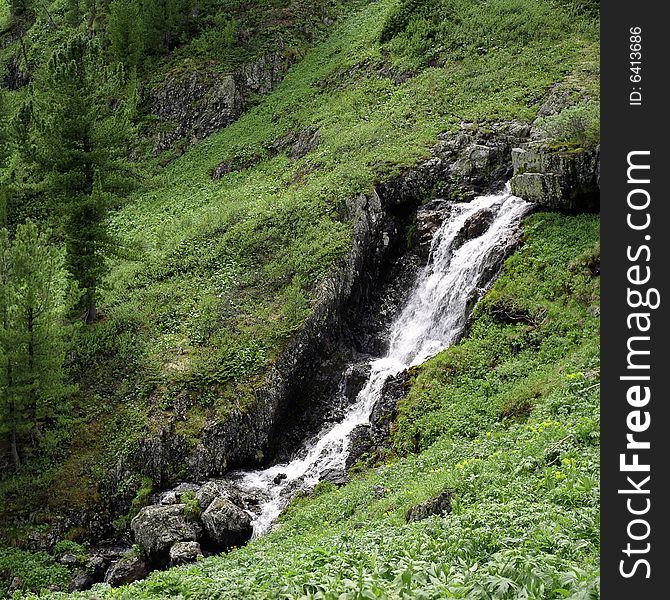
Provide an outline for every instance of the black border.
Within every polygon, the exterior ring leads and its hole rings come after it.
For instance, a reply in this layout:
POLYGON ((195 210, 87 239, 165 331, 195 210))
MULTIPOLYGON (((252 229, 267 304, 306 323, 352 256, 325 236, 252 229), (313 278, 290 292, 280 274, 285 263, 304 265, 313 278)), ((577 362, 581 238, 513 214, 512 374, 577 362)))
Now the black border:
POLYGON ((670 74, 670 53, 665 43, 670 41, 669 22, 663 18, 661 3, 642 0, 629 3, 611 0, 601 3, 601 249, 602 253, 601 364, 601 448, 602 468, 601 509, 601 597, 605 600, 624 599, 629 600, 670 598, 669 584, 665 581, 670 568, 666 545, 670 544, 667 513, 670 509, 670 486, 664 485, 670 458, 670 394, 666 393, 667 379, 670 383, 670 354, 667 350, 668 333, 666 303, 670 303, 668 276, 670 269, 670 232, 666 232, 669 196, 665 191, 664 179, 670 168, 665 86, 670 74), (640 451, 640 460, 649 461, 651 507, 646 517, 651 527, 649 554, 639 555, 650 562, 650 578, 641 564, 631 579, 620 574, 620 560, 626 558, 628 567, 633 564, 622 551, 628 542, 627 526, 632 517, 626 508, 626 496, 617 492, 626 486, 626 475, 619 470, 619 454, 625 451, 627 428, 626 417, 630 409, 625 396, 630 382, 620 381, 620 376, 626 374, 628 329, 627 316, 632 310, 627 304, 627 246, 639 247, 645 234, 650 235, 652 286, 660 290, 661 306, 651 312, 650 375, 651 401, 645 409, 651 413, 651 425, 646 434, 651 443, 650 451, 640 451), (648 231, 634 232, 627 225, 627 195, 631 188, 627 181, 628 153, 637 150, 650 150, 650 184, 644 187, 651 193, 651 224, 648 231), (642 82, 630 82, 630 31, 632 27, 642 27, 642 82), (642 106, 630 106, 628 97, 633 87, 642 87, 642 106))

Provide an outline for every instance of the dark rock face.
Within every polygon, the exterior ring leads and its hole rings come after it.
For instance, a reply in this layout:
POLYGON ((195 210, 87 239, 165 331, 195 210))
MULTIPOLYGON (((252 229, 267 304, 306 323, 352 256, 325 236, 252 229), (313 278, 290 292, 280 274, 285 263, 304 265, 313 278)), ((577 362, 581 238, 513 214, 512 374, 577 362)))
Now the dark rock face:
POLYGON ((421 207, 417 210, 416 217, 416 251, 421 258, 424 265, 427 262, 432 241, 435 234, 440 227, 449 216, 451 212, 451 202, 441 199, 435 199, 421 207))
POLYGON ((4 87, 11 91, 19 90, 30 82, 30 76, 22 70, 21 65, 22 60, 20 55, 16 55, 15 57, 9 60, 6 64, 6 71, 3 81, 4 87))
POLYGON ((512 154, 514 173, 511 183, 512 192, 516 195, 550 210, 559 210, 569 212, 597 211, 599 207, 599 163, 600 157, 599 148, 564 151, 553 149, 542 143, 531 143, 522 148, 516 148, 512 154))
POLYGON ((167 563, 169 549, 174 543, 182 541, 196 541, 202 537, 202 527, 200 523, 188 520, 184 515, 184 504, 164 506, 150 506, 143 508, 131 522, 131 529, 137 542, 155 563, 167 563))
POLYGON ((253 532, 250 516, 227 498, 219 497, 212 501, 201 517, 207 537, 215 544, 222 547, 229 547, 242 545, 250 539, 253 532))
POLYGON ((171 567, 194 562, 202 555, 200 544, 196 542, 177 542, 171 547, 169 552, 170 564, 171 567))
POLYGON ((462 229, 454 241, 454 249, 457 249, 465 243, 484 234, 491 225, 494 219, 493 213, 487 209, 482 209, 471 216, 467 219, 462 229))
POLYGON ((278 52, 260 57, 229 75, 223 76, 215 72, 201 71, 187 71, 173 77, 151 93, 149 100, 152 114, 157 116, 160 124, 159 129, 154 138, 154 154, 158 154, 172 147, 180 140, 185 139, 190 142, 196 142, 229 125, 240 116, 247 106, 252 95, 264 95, 270 92, 283 78, 291 63, 291 59, 278 52))
POLYGON ((413 198, 419 203, 428 192, 433 197, 449 200, 468 200, 483 192, 500 189, 512 174, 511 163, 511 150, 527 140, 531 129, 529 125, 518 121, 491 124, 485 129, 479 129, 475 124, 463 123, 459 132, 441 134, 439 142, 431 150, 432 158, 397 178, 380 186, 379 191, 382 196, 413 198))
POLYGON ((345 485, 348 481, 347 472, 341 469, 329 469, 321 473, 321 480, 326 481, 338 486, 345 485))
POLYGON ((300 132, 292 146, 291 145, 290 156, 294 161, 304 156, 317 148, 320 142, 320 132, 317 128, 310 127, 300 132))
POLYGON ((90 573, 81 569, 77 569, 72 574, 68 589, 69 592, 87 590, 98 580, 90 573))
POLYGON ((345 465, 347 470, 367 454, 369 455, 380 452, 386 445, 390 434, 391 426, 397 415, 397 403, 407 394, 409 379, 409 373, 405 371, 395 376, 390 378, 385 382, 379 399, 372 408, 369 424, 361 425, 354 429, 350 437, 349 452, 345 465))
POLYGON ((144 560, 130 552, 111 566, 105 575, 104 582, 109 584, 110 586, 115 587, 131 583, 145 578, 149 571, 148 565, 144 560))
POLYGON ((435 497, 430 499, 423 503, 409 509, 406 514, 406 523, 414 522, 422 520, 434 515, 438 515, 451 512, 451 500, 453 495, 453 491, 447 490, 435 497))

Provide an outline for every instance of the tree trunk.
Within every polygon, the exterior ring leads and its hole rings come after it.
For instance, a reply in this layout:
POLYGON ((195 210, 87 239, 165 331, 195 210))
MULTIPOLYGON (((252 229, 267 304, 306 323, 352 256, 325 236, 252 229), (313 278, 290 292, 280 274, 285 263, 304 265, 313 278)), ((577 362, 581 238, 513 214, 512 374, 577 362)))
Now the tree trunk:
POLYGON ((18 472, 20 468, 21 464, 20 458, 17 447, 16 432, 14 429, 11 432, 10 440, 11 442, 11 450, 12 458, 14 463, 15 469, 18 472))
POLYGON ((85 320, 86 324, 92 324, 97 318, 97 309, 95 301, 91 301, 86 313, 86 318, 85 320))

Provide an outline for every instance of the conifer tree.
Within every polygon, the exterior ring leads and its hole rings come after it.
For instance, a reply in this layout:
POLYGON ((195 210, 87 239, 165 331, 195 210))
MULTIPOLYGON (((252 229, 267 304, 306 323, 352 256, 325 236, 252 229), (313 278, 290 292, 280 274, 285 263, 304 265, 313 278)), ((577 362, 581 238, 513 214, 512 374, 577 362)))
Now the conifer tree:
POLYGON ((39 233, 35 223, 29 221, 18 226, 13 242, 6 229, 0 230, 0 434, 8 435, 15 468, 19 469, 21 462, 20 440, 28 438, 38 439, 41 426, 61 413, 68 388, 64 383, 62 366, 64 361, 67 328, 64 319, 68 290, 61 251, 49 244, 47 235, 39 233))
POLYGON ((60 220, 66 243, 66 262, 72 275, 82 291, 81 308, 88 324, 96 319, 98 287, 104 268, 107 237, 105 226, 111 195, 127 190, 129 186, 127 154, 127 145, 132 133, 128 108, 122 98, 124 82, 123 69, 105 67, 99 42, 77 33, 62 47, 54 51, 49 61, 46 75, 37 82, 35 88, 33 127, 37 155, 35 161, 47 193, 60 220))
POLYGON ((116 62, 120 62, 129 70, 136 69, 141 63, 144 47, 142 32, 141 12, 138 0, 115 0, 111 3, 108 21, 108 32, 111 56, 116 62))

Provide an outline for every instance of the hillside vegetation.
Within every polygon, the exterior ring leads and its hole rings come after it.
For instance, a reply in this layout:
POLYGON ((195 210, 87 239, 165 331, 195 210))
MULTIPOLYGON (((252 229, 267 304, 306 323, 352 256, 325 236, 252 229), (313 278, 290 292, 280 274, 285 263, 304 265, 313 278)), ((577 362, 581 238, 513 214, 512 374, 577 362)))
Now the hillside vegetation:
MULTIPOLYGON (((301 598, 330 599, 399 598, 538 599, 561 598, 586 599, 599 598, 599 361, 598 328, 599 278, 592 271, 599 258, 598 217, 589 216, 570 217, 551 213, 534 215, 526 221, 524 245, 506 264, 500 277, 478 308, 470 335, 461 343, 415 369, 408 398, 402 403, 392 448, 385 462, 367 471, 339 490, 329 483, 320 483, 313 497, 296 499, 283 516, 278 531, 226 555, 204 559, 193 566, 153 574, 144 582, 113 590, 100 586, 94 591, 97 598, 301 598), (452 491, 452 512, 413 523, 405 522, 408 509, 446 490, 452 491), (511 311, 526 318, 516 323, 505 322, 511 311)), ((90 598, 90 592, 71 597, 90 598)))
MULTIPOLYGON (((250 406, 270 367, 313 309, 319 281, 350 252, 352 235, 345 202, 426 158, 439 133, 457 130, 463 121, 485 126, 512 118, 531 123, 553 85, 597 104, 599 95, 597 4, 586 0, 435 0, 204 2, 196 20, 170 25, 157 37, 137 28, 142 50, 114 42, 113 10, 104 7, 92 33, 89 2, 74 2, 80 18, 72 19, 73 2, 29 3, 30 9, 13 20, 5 2, 0 0, 0 66, 22 54, 37 82, 52 50, 76 32, 101 37, 105 65, 124 64, 122 97, 134 136, 127 149, 129 185, 113 193, 106 218, 106 274, 99 287, 96 322, 72 328, 64 368, 67 396, 63 411, 45 419, 38 443, 26 434, 22 468, 0 480, 1 532, 8 549, 0 550, 0 579, 19 573, 28 589, 67 584, 68 574, 50 555, 25 553, 29 535, 48 530, 55 516, 100 502, 100 484, 121 455, 171 421, 195 446, 207 419, 225 420, 230 411, 250 406), (192 146, 153 156, 150 140, 155 124, 138 90, 153 90, 175 74, 206 69, 228 74, 255 57, 279 50, 296 62, 268 96, 254 98, 238 121, 192 146), (311 128, 319 132, 319 145, 297 158, 282 141, 311 128), (218 180, 211 175, 224 162, 232 168, 218 180)), ((479 307, 469 338, 415 370, 409 394, 402 403, 388 453, 359 466, 360 476, 340 490, 322 483, 314 497, 295 500, 277 532, 229 554, 151 576, 147 581, 125 589, 96 591, 96 597, 289 598, 518 598, 597 597, 598 531, 598 280, 592 273, 597 257, 598 217, 539 214, 527 220, 525 242, 479 307), (406 525, 405 510, 445 489, 455 491, 451 514, 406 525)), ((39 188, 31 187, 31 203, 9 199, 6 224, 11 231, 27 216, 51 227, 53 245, 64 243, 63 225, 53 207, 42 202, 39 188)), ((31 88, 0 92, 6 124, 14 119, 31 88)), ((0 153, 5 174, 14 173, 12 161, 0 153)), ((80 530, 67 535, 82 542, 80 530)))

